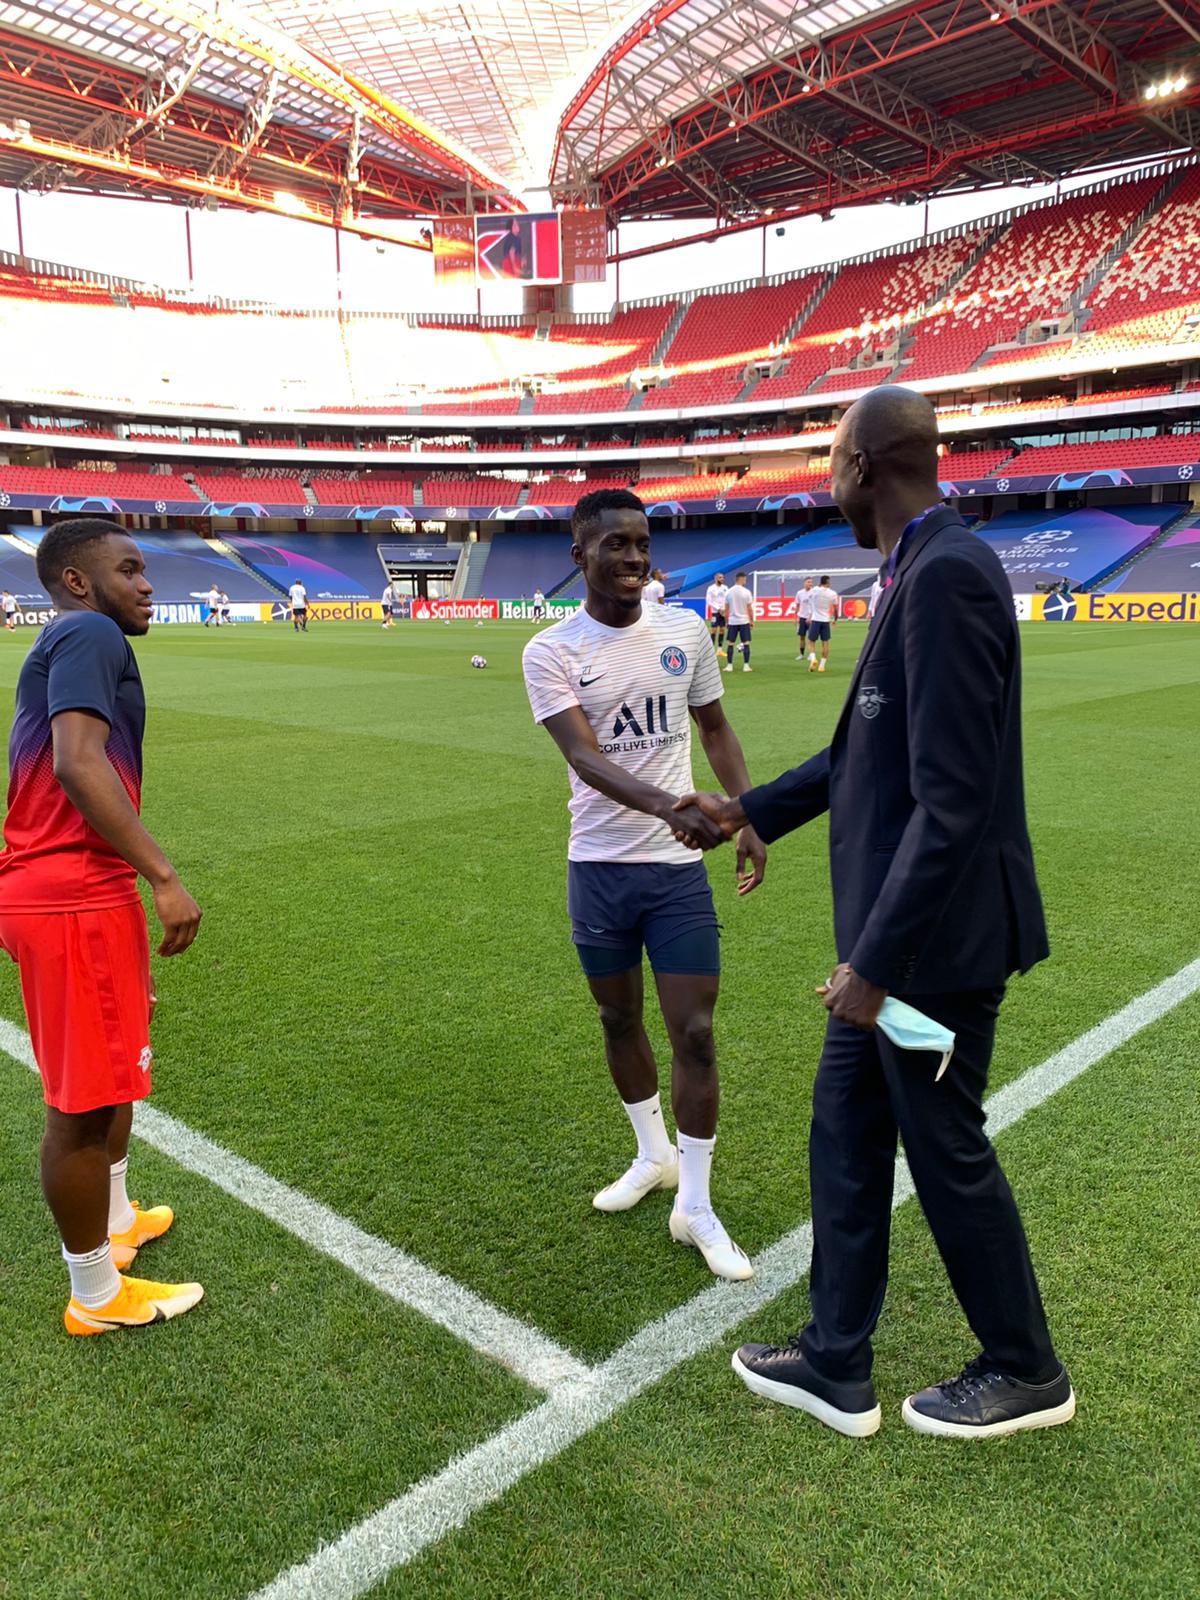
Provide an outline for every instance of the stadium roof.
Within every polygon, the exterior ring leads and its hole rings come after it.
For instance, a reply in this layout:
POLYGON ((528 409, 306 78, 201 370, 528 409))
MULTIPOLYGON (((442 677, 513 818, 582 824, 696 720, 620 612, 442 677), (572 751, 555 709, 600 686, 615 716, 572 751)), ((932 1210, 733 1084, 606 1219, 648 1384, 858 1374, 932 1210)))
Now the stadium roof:
POLYGON ((733 225, 871 200, 914 197, 1063 176, 1197 145, 1200 70, 1190 70, 1200 39, 1198 0, 913 0, 895 5, 873 0, 659 0, 604 55, 564 112, 552 170, 557 194, 587 199, 622 217, 705 216, 733 225))
POLYGON ((660 0, 631 9, 627 0, 404 0, 393 6, 338 0, 0 0, 0 184, 144 194, 245 205, 386 234, 388 219, 511 204, 551 176, 556 199, 602 206, 612 218, 707 218, 720 230, 877 199, 903 199, 1048 178, 1195 147, 1200 126, 1200 0, 725 0, 660 0))

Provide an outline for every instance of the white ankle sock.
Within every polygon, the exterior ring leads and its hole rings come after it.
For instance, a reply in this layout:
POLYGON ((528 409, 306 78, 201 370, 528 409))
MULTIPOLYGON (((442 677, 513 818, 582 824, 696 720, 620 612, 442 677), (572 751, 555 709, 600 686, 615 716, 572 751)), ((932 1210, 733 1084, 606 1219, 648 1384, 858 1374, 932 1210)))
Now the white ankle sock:
POLYGON ((110 1165, 110 1196, 108 1220, 108 1233, 124 1232, 134 1223, 134 1213, 126 1191, 126 1177, 128 1162, 128 1157, 110 1165))
POLYGON ((73 1255, 63 1246, 62 1255, 69 1268, 72 1296, 85 1308, 96 1309, 108 1303, 118 1292, 121 1286, 120 1277, 112 1261, 108 1239, 101 1246, 89 1252, 73 1255))
POLYGON ((694 1138, 679 1132, 677 1138, 679 1157, 679 1183, 676 1207, 685 1214, 711 1206, 709 1190, 710 1174, 716 1138, 706 1139, 694 1138))
POLYGON ((660 1162, 670 1161, 673 1149, 663 1121, 660 1097, 657 1093, 641 1102, 623 1104, 638 1141, 638 1156, 660 1162))

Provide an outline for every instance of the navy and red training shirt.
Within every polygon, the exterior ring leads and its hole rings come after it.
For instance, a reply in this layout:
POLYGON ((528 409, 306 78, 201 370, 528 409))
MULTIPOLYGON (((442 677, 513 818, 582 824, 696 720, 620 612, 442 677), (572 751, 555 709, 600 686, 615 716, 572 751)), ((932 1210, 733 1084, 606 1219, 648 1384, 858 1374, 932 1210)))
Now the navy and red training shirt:
POLYGON ((110 726, 106 752, 136 811, 140 805, 145 699, 137 663, 128 640, 111 617, 92 611, 67 611, 47 622, 27 655, 19 676, 9 748, 8 810, 3 830, 6 849, 0 854, 0 910, 50 912, 106 909, 138 901, 136 871, 89 826, 54 777, 50 719, 61 712, 77 710, 94 713, 110 726))

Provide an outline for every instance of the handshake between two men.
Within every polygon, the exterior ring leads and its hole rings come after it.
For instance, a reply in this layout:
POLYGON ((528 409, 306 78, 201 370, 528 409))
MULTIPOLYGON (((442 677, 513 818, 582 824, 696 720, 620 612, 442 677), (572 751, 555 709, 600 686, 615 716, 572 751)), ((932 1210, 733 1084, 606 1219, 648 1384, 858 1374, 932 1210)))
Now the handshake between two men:
MULTIPOLYGON (((745 896, 764 880, 767 848, 751 825, 739 800, 714 793, 692 792, 677 799, 672 807, 671 824, 675 838, 688 848, 709 851, 736 837, 737 893, 745 896)), ((827 1010, 837 1019, 861 1030, 872 1030, 887 992, 856 974, 847 963, 837 964, 826 983, 816 989, 827 1010)))
POLYGON ((675 838, 687 848, 702 851, 713 850, 736 836, 736 864, 739 896, 749 893, 763 881, 767 857, 766 846, 751 826, 738 800, 714 793, 692 792, 675 800, 668 820, 675 838))

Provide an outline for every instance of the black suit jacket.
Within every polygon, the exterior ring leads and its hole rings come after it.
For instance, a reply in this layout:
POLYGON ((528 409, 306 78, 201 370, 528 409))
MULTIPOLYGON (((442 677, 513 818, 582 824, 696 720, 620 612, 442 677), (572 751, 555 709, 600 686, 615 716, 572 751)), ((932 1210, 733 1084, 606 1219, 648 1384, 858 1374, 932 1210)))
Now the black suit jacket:
POLYGON ((883 594, 867 635, 831 745, 806 763, 741 797, 747 817, 767 843, 828 810, 837 956, 869 981, 897 993, 936 993, 993 987, 1049 954, 1025 815, 1020 724, 1019 640, 1010 586, 996 555, 946 506, 927 515, 904 545, 892 585, 883 594))

